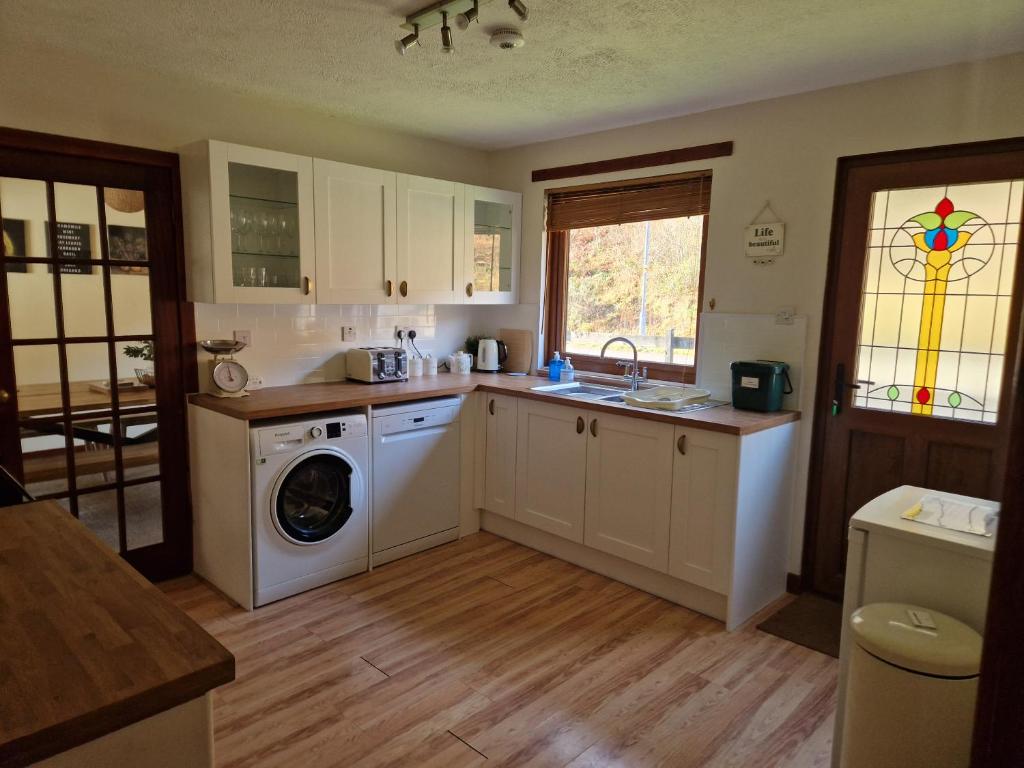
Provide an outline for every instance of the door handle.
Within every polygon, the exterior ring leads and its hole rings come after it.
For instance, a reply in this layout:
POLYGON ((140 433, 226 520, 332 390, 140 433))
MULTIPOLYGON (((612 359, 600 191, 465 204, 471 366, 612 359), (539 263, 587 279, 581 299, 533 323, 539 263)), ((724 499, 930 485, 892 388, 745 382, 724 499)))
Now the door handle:
POLYGON ((304 282, 304 286, 303 291, 304 295, 310 295, 313 289, 314 285, 314 281, 308 276, 304 276, 303 280, 304 282))
POLYGON ((598 434, 598 421, 596 418, 591 421, 590 428, 591 435, 597 438, 598 434))
POLYGON ((577 418, 576 430, 578 434, 582 434, 585 429, 585 420, 581 416, 577 418))
POLYGON ((474 289, 473 288, 473 284, 469 282, 466 286, 466 294, 468 297, 472 297, 474 289))
POLYGON ((394 285, 392 280, 388 279, 386 282, 386 286, 385 291, 387 297, 392 297, 394 292, 394 285))
POLYGON ((399 286, 399 292, 402 297, 406 297, 408 294, 408 286, 407 281, 402 280, 399 286))
POLYGON ((11 398, 10 393, 5 389, 0 389, 0 404, 5 404, 9 402, 11 398))
POLYGON ((495 403, 494 399, 491 399, 489 403, 488 409, 490 414, 493 415, 495 414, 495 403))
POLYGON ((686 434, 682 434, 677 441, 677 447, 681 455, 686 455, 686 434))

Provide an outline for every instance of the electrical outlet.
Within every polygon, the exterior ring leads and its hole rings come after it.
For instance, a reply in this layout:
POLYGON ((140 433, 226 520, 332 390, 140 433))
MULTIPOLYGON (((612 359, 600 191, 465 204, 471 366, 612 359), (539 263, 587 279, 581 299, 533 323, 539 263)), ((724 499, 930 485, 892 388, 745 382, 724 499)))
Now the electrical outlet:
POLYGON ((263 380, 261 376, 251 375, 250 374, 246 388, 250 390, 262 388, 263 384, 263 380))
POLYGON ((342 326, 341 331, 341 340, 344 342, 353 342, 357 340, 358 336, 355 326, 342 326))
POLYGON ((248 346, 252 346, 252 335, 250 330, 233 330, 233 337, 235 341, 242 342, 248 346))
POLYGON ((401 326, 395 325, 395 339, 400 345, 404 343, 404 341, 408 339, 408 332, 413 328, 408 326, 401 326))
POLYGON ((781 325, 793 325, 795 316, 795 307, 789 306, 778 308, 775 317, 775 323, 781 325))

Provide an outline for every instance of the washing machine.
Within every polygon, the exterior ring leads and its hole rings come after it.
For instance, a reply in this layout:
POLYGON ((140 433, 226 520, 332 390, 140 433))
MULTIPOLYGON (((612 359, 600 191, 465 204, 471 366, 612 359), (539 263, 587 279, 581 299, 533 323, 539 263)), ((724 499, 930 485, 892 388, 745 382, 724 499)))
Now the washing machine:
POLYGON ((367 570, 369 545, 368 500, 369 443, 366 416, 361 413, 313 418, 300 422, 266 424, 252 427, 250 437, 251 455, 254 606, 259 606, 367 570))

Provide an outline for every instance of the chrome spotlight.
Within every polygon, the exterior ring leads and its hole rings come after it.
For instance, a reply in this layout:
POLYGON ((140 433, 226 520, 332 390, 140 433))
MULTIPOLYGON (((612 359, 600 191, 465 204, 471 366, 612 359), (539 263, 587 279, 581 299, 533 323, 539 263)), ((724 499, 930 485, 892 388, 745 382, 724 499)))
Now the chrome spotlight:
POLYGON ((419 24, 414 25, 414 32, 396 41, 396 48, 399 53, 403 55, 412 47, 420 44, 419 35, 419 24))
POLYGON ((529 10, 522 0, 508 0, 508 5, 517 15, 521 21, 526 22, 529 15, 529 10))
POLYGON ((479 22, 479 15, 478 0, 473 0, 473 7, 461 13, 456 15, 455 20, 456 25, 460 30, 465 31, 473 21, 479 22))
POLYGON ((452 30, 448 23, 448 13, 443 10, 441 14, 442 18, 441 37, 443 53, 453 53, 455 49, 454 48, 452 30))

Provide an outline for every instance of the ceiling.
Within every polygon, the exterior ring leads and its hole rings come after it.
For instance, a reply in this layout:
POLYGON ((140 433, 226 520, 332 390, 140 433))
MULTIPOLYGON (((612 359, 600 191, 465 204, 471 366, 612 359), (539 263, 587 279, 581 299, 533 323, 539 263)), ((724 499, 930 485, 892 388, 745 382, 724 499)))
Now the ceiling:
MULTIPOLYGON (((222 87, 363 122, 482 148, 497 148, 614 127, 946 64, 1024 50, 1024 17, 1019 0, 776 0, 527 0, 531 19, 521 26, 527 46, 515 51, 500 51, 487 44, 488 30, 518 23, 505 0, 494 0, 480 9, 482 23, 455 35, 456 54, 442 54, 437 27, 423 33, 423 46, 402 58, 393 47, 405 15, 430 3, 405 0, 131 0, 39 0, 29 3, 0 0, 5 46, 66 50, 109 66, 151 71, 202 85, 222 87)), ((936 94, 937 109, 946 102, 936 94)))

